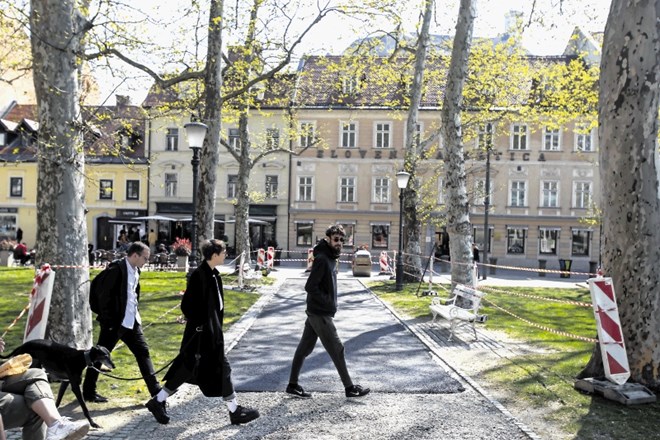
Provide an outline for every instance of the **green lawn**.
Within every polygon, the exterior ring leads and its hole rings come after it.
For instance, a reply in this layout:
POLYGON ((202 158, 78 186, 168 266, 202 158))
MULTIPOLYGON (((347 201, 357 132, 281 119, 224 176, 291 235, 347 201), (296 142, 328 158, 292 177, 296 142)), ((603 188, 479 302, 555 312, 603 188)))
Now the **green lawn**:
MULTIPOLYGON (((165 272, 143 272, 141 276, 141 291, 140 310, 145 336, 150 346, 154 366, 158 371, 174 358, 178 351, 184 326, 180 321, 180 293, 185 287, 185 275, 181 273, 165 272)), ((2 290, 0 297, 0 325, 3 333, 27 304, 32 287, 34 273, 32 269, 0 268, 0 283, 2 290)), ((135 403, 142 401, 149 395, 143 380, 122 381, 101 376, 98 383, 99 393, 114 399, 120 399, 135 403)), ((225 328, 227 328, 244 314, 260 296, 256 294, 225 289, 225 328)), ((122 378, 139 378, 140 374, 133 356, 125 346, 120 346, 112 352, 113 360, 117 367, 112 374, 122 378)), ((26 320, 26 313, 6 335, 7 351, 21 344, 26 320)), ((235 284, 235 276, 222 276, 225 286, 235 284)), ((98 326, 94 320, 94 343, 98 335, 98 326)), ((74 398, 71 393, 67 393, 65 400, 74 398)), ((158 374, 159 380, 164 374, 166 370, 158 374)), ((97 269, 92 275, 98 273, 97 269)))
MULTIPOLYGON (((543 301, 533 297, 553 298, 565 301, 591 302, 588 289, 512 288, 485 289, 487 293, 480 312, 489 315, 484 328, 505 332, 512 338, 538 348, 535 353, 510 359, 502 358, 498 366, 482 373, 485 380, 509 391, 517 403, 545 409, 547 419, 560 425, 567 432, 572 434, 570 438, 591 439, 657 438, 657 418, 660 408, 659 403, 634 406, 625 406, 598 396, 585 395, 573 389, 574 377, 583 369, 590 357, 595 344, 574 339, 539 329, 496 308, 493 304, 535 324, 568 333, 589 338, 596 338, 596 328, 592 309, 559 302, 543 301)), ((370 284, 371 290, 403 315, 415 318, 431 317, 429 307, 431 296, 416 297, 417 284, 406 285, 402 292, 395 292, 393 281, 370 284)), ((445 286, 437 288, 440 296, 448 296, 445 286)))

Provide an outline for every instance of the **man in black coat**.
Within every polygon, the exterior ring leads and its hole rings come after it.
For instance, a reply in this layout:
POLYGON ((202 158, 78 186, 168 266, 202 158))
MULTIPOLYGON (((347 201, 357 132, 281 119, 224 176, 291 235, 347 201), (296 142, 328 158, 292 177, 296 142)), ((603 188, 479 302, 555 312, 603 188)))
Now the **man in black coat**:
POLYGON ((164 378, 166 382, 162 390, 145 404, 160 424, 167 424, 170 418, 166 411, 165 402, 168 396, 174 393, 185 382, 198 385, 203 394, 208 397, 222 397, 228 407, 231 424, 247 423, 259 417, 259 411, 238 405, 231 378, 231 369, 224 351, 223 319, 224 315, 224 294, 222 280, 216 266, 223 264, 226 254, 226 247, 223 241, 213 239, 204 242, 201 251, 205 261, 191 274, 181 304, 181 309, 186 319, 186 326, 182 340, 180 351, 164 378))
POLYGON ((291 369, 289 383, 285 392, 298 397, 310 398, 311 394, 306 392, 298 383, 299 375, 306 357, 311 354, 319 338, 331 358, 339 374, 345 389, 345 397, 359 397, 367 395, 371 390, 358 385, 354 385, 347 370, 344 353, 344 346, 337 333, 333 318, 337 310, 337 281, 338 261, 344 240, 345 234, 343 227, 338 224, 329 227, 326 231, 326 237, 317 244, 313 251, 314 259, 309 277, 305 286, 307 294, 307 318, 305 322, 304 331, 294 356, 291 369))
MULTIPOLYGON (((119 340, 122 340, 134 355, 143 378, 151 395, 157 394, 160 388, 150 356, 148 345, 143 335, 138 307, 140 288, 139 282, 140 270, 149 259, 150 253, 148 246, 140 242, 134 242, 128 248, 126 257, 110 264, 105 270, 109 272, 100 287, 98 321, 100 325, 98 344, 112 351, 119 340)), ((83 396, 86 401, 99 403, 107 402, 107 398, 97 393, 96 386, 99 372, 88 367, 83 385, 83 396)), ((95 365, 99 369, 101 364, 95 365)))

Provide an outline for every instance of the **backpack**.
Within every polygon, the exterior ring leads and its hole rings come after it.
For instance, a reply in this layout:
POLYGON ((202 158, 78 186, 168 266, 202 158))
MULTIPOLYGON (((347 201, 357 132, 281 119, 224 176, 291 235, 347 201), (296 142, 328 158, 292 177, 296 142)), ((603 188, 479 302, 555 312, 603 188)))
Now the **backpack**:
POLYGON ((113 261, 91 281, 89 293, 89 302, 90 308, 93 313, 100 314, 101 288, 111 268, 118 266, 118 262, 113 261))

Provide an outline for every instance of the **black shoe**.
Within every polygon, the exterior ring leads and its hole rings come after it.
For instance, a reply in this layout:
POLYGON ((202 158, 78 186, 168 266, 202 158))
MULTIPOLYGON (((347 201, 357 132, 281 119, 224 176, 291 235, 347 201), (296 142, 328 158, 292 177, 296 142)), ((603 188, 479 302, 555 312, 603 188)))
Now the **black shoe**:
POLYGON ((94 394, 85 394, 84 393, 83 398, 86 402, 97 403, 104 403, 108 402, 108 398, 105 397, 97 393, 92 393, 94 394))
POLYGON ((235 425, 247 423, 260 417, 258 410, 247 407, 244 407, 239 405, 235 411, 229 413, 231 424, 235 425))
POLYGON ((161 402, 157 402, 156 397, 153 397, 145 404, 146 408, 150 411, 157 421, 158 423, 163 424, 168 424, 170 418, 167 414, 166 409, 166 405, 165 401, 161 402))
POLYGON ((362 386, 358 385, 353 385, 351 386, 346 388, 345 391, 345 395, 350 398, 353 397, 361 397, 366 395, 370 393, 370 389, 368 388, 363 388, 362 386))
POLYGON ((313 394, 305 392, 303 388, 300 385, 296 384, 289 384, 286 389, 286 393, 299 397, 304 398, 311 398, 313 394))

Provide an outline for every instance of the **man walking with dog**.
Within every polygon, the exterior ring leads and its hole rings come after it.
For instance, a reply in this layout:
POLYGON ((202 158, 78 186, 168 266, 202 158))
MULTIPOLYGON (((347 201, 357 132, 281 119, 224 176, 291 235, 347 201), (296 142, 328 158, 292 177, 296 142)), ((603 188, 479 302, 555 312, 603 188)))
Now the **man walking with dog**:
MULTIPOLYGON (((27 440, 75 440, 83 438, 89 430, 89 424, 85 421, 72 421, 60 415, 57 409, 52 391, 45 372, 41 369, 29 368, 26 372, 10 375, 0 378, 0 440, 6 440, 4 429, 22 428, 22 439, 27 440)), ((4 351, 5 345, 4 339, 0 338, 0 352, 4 351)))
MULTIPOLYGON (((138 306, 140 290, 140 270, 149 259, 150 251, 147 245, 139 241, 131 244, 128 248, 126 257, 122 259, 111 263, 105 270, 103 281, 98 287, 98 311, 97 320, 100 325, 98 344, 112 351, 119 340, 123 341, 135 357, 140 371, 151 396, 156 395, 160 390, 146 340, 143 334, 138 306)), ((107 402, 109 400, 97 392, 97 383, 99 371, 88 367, 83 385, 83 396, 86 401, 97 403, 107 402)), ((95 363, 97 370, 102 365, 95 363)))

